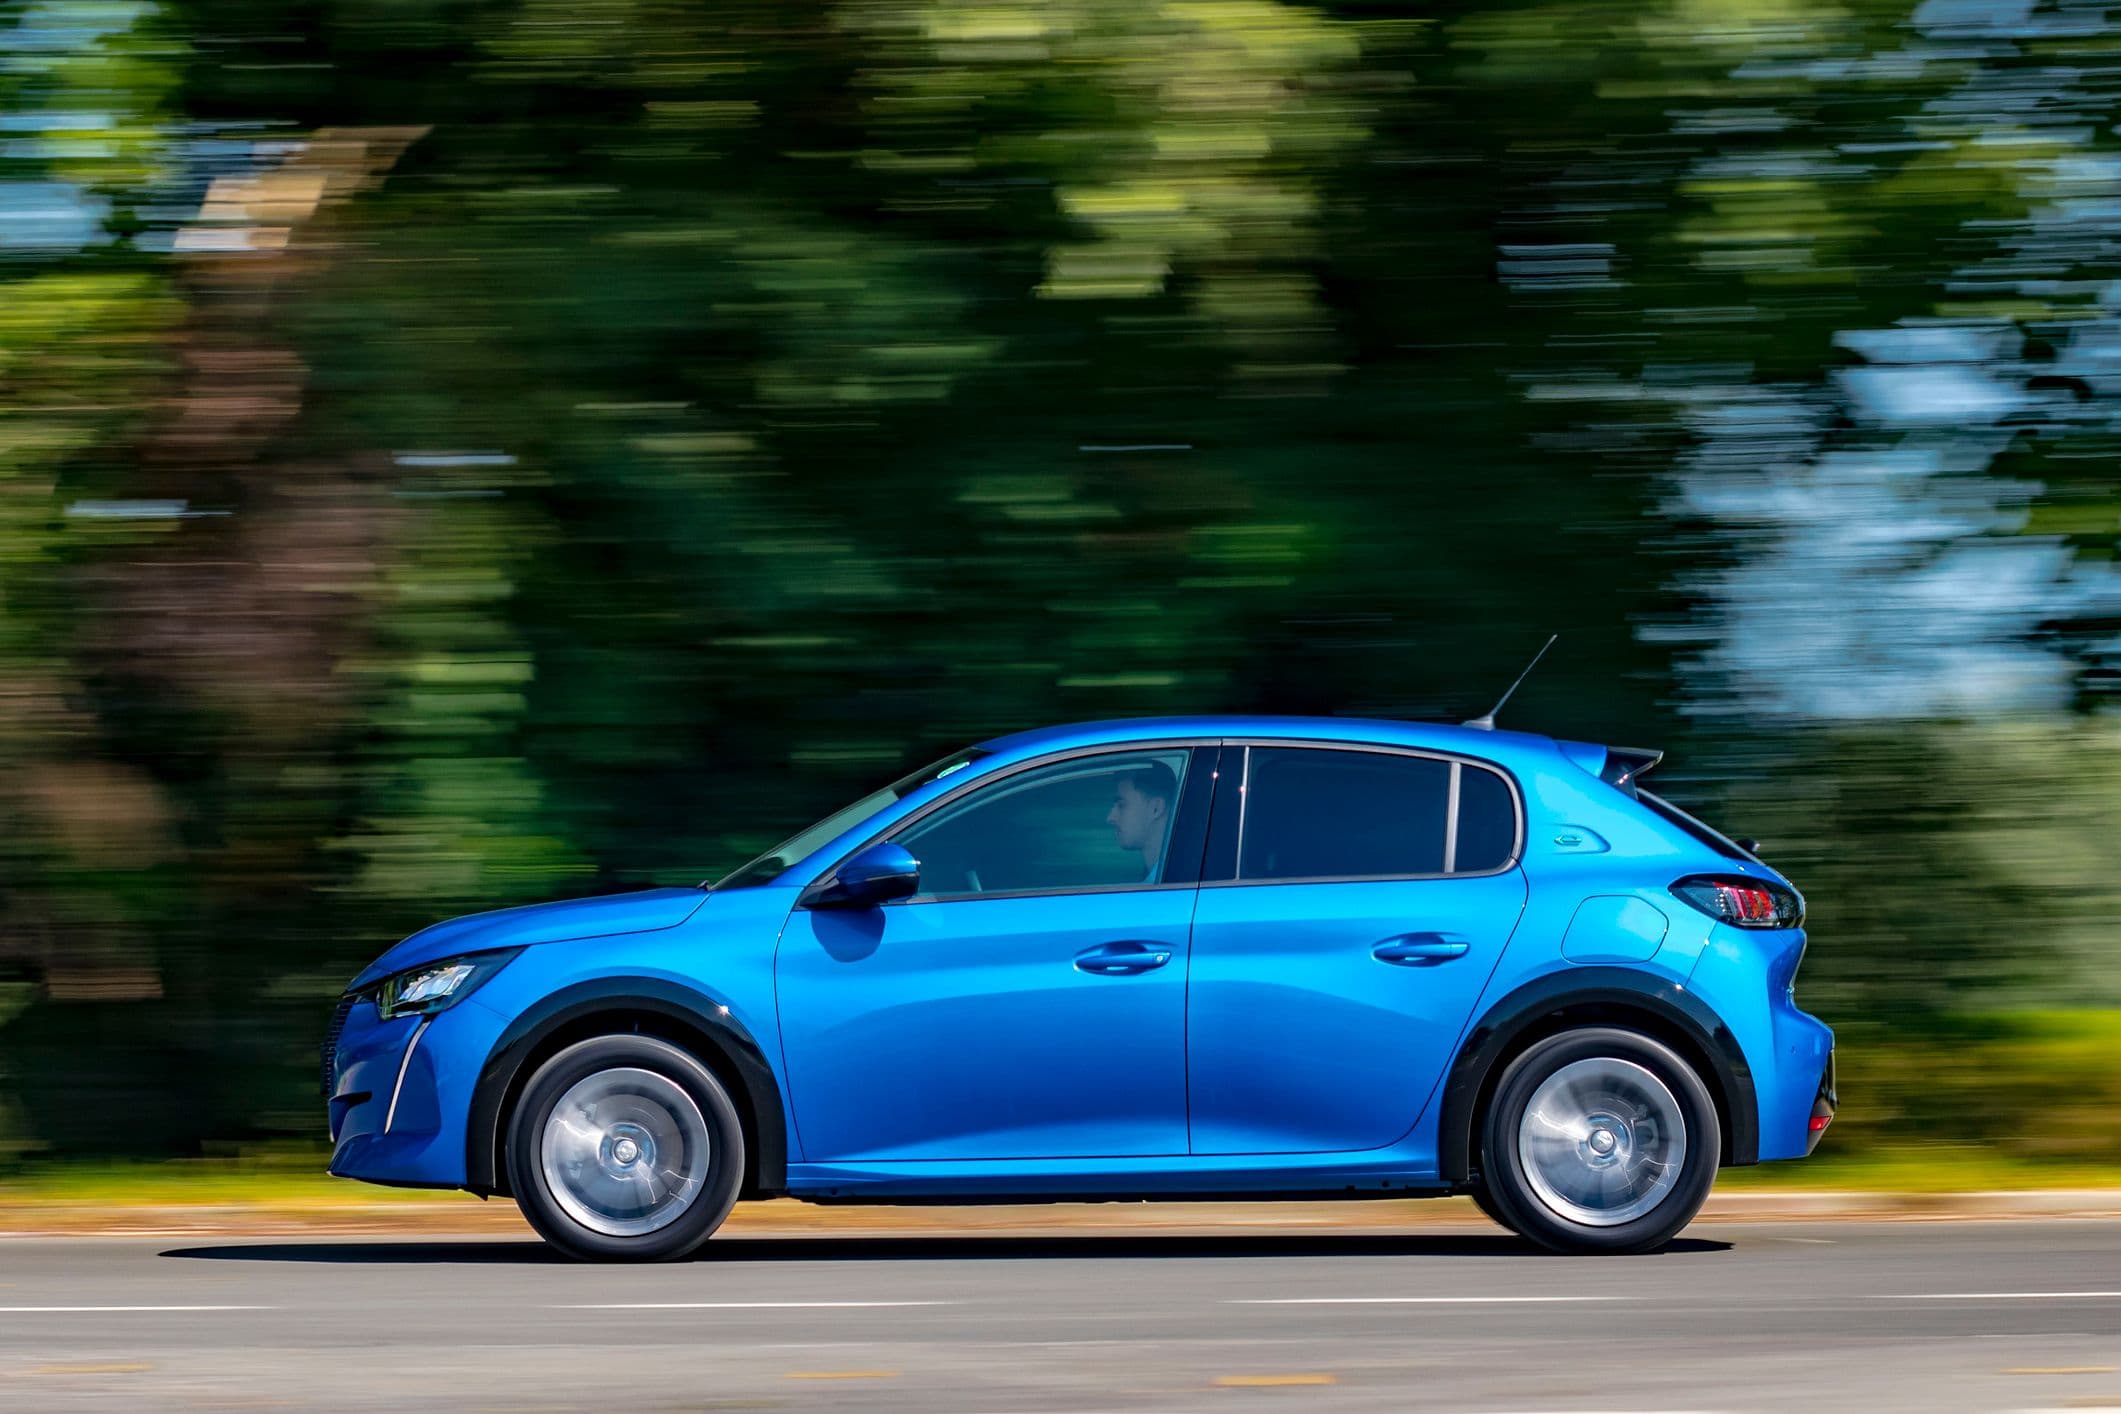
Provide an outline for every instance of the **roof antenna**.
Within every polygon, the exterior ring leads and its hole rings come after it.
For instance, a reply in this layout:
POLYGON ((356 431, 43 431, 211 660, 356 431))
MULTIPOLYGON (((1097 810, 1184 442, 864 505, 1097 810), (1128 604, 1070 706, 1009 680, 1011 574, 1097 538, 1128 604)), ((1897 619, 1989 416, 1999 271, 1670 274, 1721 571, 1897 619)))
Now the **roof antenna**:
POLYGON ((1496 716, 1509 699, 1528 677, 1546 653, 1559 638, 1557 632, 1550 637, 1493 707, 1485 715, 1462 723, 1465 727, 1482 730, 1494 730, 1496 716))

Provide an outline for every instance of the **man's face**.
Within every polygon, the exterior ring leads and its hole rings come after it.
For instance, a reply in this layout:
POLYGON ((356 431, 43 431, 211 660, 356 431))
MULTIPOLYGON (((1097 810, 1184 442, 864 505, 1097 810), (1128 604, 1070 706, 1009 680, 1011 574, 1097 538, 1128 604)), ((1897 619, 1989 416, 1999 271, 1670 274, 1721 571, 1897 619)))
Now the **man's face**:
POLYGON ((1145 851, 1159 837, 1167 805, 1162 800, 1144 795, 1130 779, 1122 778, 1118 783, 1114 800, 1106 821, 1114 828, 1117 845, 1124 850, 1145 851))

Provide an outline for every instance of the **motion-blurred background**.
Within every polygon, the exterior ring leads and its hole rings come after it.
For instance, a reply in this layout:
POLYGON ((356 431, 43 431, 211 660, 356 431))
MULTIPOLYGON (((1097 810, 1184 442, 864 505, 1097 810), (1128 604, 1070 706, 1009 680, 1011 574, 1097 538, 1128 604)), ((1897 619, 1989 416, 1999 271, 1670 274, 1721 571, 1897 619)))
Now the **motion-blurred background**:
POLYGON ((1748 837, 1810 895, 1812 942, 1799 999, 1841 1029, 1844 1110, 1812 1179, 1978 1187, 2121 1176, 2121 136, 2121 27, 2091 0, 1341 0, 0 0, 0 1172, 165 1157, 319 1158, 318 1033, 347 976, 396 937, 453 912, 710 876, 923 758, 1035 722, 1202 709, 1464 718, 1483 710, 1550 631, 1563 635, 1504 723, 1567 737, 1669 748, 1657 787, 1748 837))

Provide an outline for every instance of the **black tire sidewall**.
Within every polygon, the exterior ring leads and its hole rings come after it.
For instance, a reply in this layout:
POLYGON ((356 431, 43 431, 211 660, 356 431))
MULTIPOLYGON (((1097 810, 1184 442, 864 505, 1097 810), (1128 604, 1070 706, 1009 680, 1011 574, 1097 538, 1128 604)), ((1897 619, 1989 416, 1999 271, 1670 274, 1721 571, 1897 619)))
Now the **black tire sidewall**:
POLYGON ((630 1034, 598 1037, 571 1045, 546 1061, 530 1079, 509 1120, 506 1149, 511 1189, 527 1221, 554 1247, 574 1258, 599 1261, 663 1261, 683 1257, 718 1229, 737 1199, 746 1161, 742 1125, 735 1105, 721 1081, 689 1051, 659 1038, 630 1034), (712 1160, 704 1189, 685 1213, 665 1227, 637 1237, 614 1237, 585 1228, 561 1208, 548 1188, 540 1156, 541 1137, 550 1111, 570 1087, 593 1073, 623 1067, 651 1070, 678 1084, 695 1101, 711 1132, 712 1160))
POLYGON ((1670 1047, 1645 1033, 1618 1027, 1587 1027, 1563 1032, 1535 1043, 1512 1061, 1498 1083, 1482 1127, 1482 1181, 1506 1226, 1555 1251, 1589 1254, 1638 1253, 1660 1249, 1697 1214, 1713 1185, 1722 1155, 1718 1117, 1713 1097, 1696 1071, 1670 1047), (1595 1057, 1619 1058, 1646 1067, 1669 1087, 1679 1104, 1687 1129, 1687 1154, 1677 1186, 1654 1210, 1630 1222, 1607 1228, 1583 1224, 1562 1217, 1538 1198, 1525 1173, 1516 1143, 1522 1114, 1538 1086, 1564 1065, 1595 1057))
POLYGON ((1514 1232, 1508 1217, 1496 1204, 1493 1196, 1486 1183, 1465 1190, 1467 1195, 1471 1198, 1482 1215, 1498 1226, 1514 1232))

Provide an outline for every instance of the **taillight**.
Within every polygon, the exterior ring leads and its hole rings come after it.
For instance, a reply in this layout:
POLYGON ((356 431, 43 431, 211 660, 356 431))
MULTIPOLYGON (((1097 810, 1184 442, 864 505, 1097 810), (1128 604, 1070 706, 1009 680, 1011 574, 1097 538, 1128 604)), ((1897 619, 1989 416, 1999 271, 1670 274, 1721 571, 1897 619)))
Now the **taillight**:
POLYGON ((1751 929, 1783 929, 1797 927, 1802 921, 1802 902, 1793 892, 1768 882, 1742 877, 1699 876, 1683 879, 1671 886, 1673 894, 1720 922, 1751 929))

